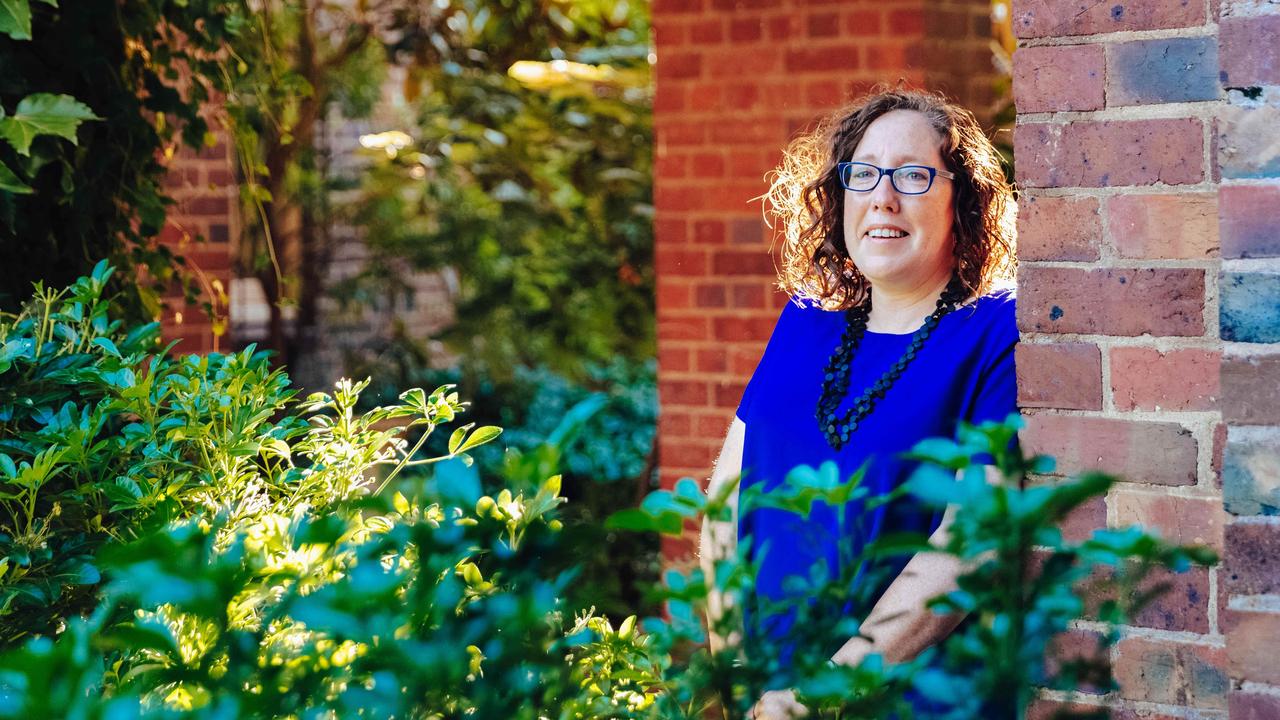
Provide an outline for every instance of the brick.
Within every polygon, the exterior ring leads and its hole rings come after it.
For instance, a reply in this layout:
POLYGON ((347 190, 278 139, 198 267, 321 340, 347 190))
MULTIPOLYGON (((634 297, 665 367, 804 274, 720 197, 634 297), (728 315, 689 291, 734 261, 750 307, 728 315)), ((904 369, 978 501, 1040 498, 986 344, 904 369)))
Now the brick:
POLYGON ((729 38, 732 43, 750 43, 763 39, 763 20, 757 19, 731 19, 729 25, 729 38))
POLYGON ((759 88, 754 84, 746 83, 730 84, 723 88, 724 100, 726 106, 731 109, 738 110, 748 110, 753 109, 757 106, 759 98, 759 88))
POLYGON ((1220 591, 1233 595, 1275 594, 1280 591, 1280 525, 1269 521, 1235 520, 1227 525, 1224 532, 1225 548, 1223 559, 1223 572, 1219 574, 1220 591))
POLYGON ((1149 333, 1155 336, 1198 336, 1203 334, 1204 271, 1192 269, 1099 269, 1055 268, 1024 265, 1019 272, 1018 326, 1024 332, 1074 333, 1133 336, 1149 333))
POLYGON ((689 371, 691 367, 690 360, 690 352, 687 348, 663 347, 658 350, 657 357, 659 369, 661 373, 689 371))
POLYGON ((670 249, 677 245, 684 243, 688 237, 688 225, 683 219, 661 218, 656 220, 654 224, 655 240, 657 245, 670 249))
POLYGON ((730 243, 737 245, 755 245, 763 243, 765 227, 759 218, 738 218, 730 221, 730 243))
POLYGON ((1099 259, 1102 230, 1098 199, 1093 197, 1055 196, 1039 196, 1028 193, 1019 201, 1018 216, 1018 256, 1021 261, 1051 260, 1056 261, 1094 261, 1099 259))
POLYGON ((654 68, 655 77, 658 81, 696 78, 700 76, 702 71, 702 56, 698 53, 674 51, 658 52, 654 68))
POLYGON ((749 52, 737 49, 708 54, 707 73, 710 78, 740 78, 753 79, 764 76, 777 74, 780 56, 772 47, 765 45, 754 48, 749 52))
POLYGON ((1148 39, 1115 44, 1109 48, 1106 76, 1108 106, 1117 106, 1179 102, 1207 101, 1217 99, 1220 93, 1218 74, 1218 48, 1213 38, 1209 37, 1148 39))
POLYGON ((766 307, 765 298, 765 289, 758 285, 736 285, 732 288, 731 299, 731 304, 733 308, 752 309, 757 309, 766 307))
POLYGON ((772 278, 776 273, 772 256, 767 253, 758 251, 726 250, 718 250, 713 253, 713 259, 712 272, 718 276, 731 275, 735 276, 750 275, 758 275, 772 278))
POLYGON ((719 440, 725 439, 731 420, 723 414, 717 413, 713 415, 705 415, 699 416, 696 420, 695 435, 698 437, 719 440))
POLYGON ((1251 258, 1280 257, 1280 186, 1238 186, 1224 185, 1219 187, 1218 195, 1219 213, 1219 231, 1221 236, 1222 254, 1224 258, 1251 258))
POLYGON ((1162 183, 1172 185, 1199 183, 1204 177, 1202 163, 1203 147, 1202 122, 1193 118, 1121 121, 1074 121, 1068 124, 1036 123, 1019 123, 1015 129, 1014 138, 1017 176, 1021 185, 1028 187, 1106 187, 1162 183))
POLYGON ((1100 410, 1102 401, 1101 368, 1101 354, 1097 346, 1091 343, 1069 343, 1033 344, 1024 342, 1017 345, 1015 365, 1017 373, 1018 405, 1025 408, 1042 407, 1066 409, 1100 410))
POLYGON ((1224 421, 1235 424, 1280 425, 1280 354, 1225 355, 1220 370, 1222 393, 1221 407, 1224 421))
POLYGON ((704 0, 653 0, 651 12, 655 16, 680 13, 694 13, 701 12, 704 7, 704 0))
POLYGON ((890 33, 896 35, 919 35, 923 33, 925 28, 925 14, 923 8, 905 8, 903 9, 893 9, 888 12, 887 19, 890 33))
POLYGON ((1231 677, 1236 680, 1280 684, 1280 663, 1276 663, 1276 650, 1280 645, 1280 613, 1233 610, 1233 626, 1227 636, 1227 650, 1231 677))
POLYGON ((840 32, 839 14, 835 12, 827 12, 825 13, 816 13, 810 16, 807 21, 807 35, 812 38, 821 38, 838 37, 840 32))
POLYGON ((1073 510, 1064 517, 1060 525, 1063 537, 1068 542, 1082 542, 1092 536, 1094 531, 1105 528, 1107 523, 1107 512, 1105 498, 1096 496, 1073 510))
POLYGON ((750 341, 767 339, 770 335, 776 322, 776 318, 769 316, 732 316, 730 317, 717 317, 712 320, 714 339, 725 341, 750 341))
POLYGON ((690 39, 694 45, 702 46, 720 43, 724 41, 724 27, 722 19, 715 19, 701 20, 690 25, 689 29, 690 39))
POLYGON ((671 340, 701 340, 707 337, 708 321, 703 317, 675 317, 668 316, 657 319, 657 337, 660 342, 671 340))
POLYGON ((686 439, 675 439, 659 438, 659 457, 665 467, 708 469, 712 466, 715 456, 715 448, 709 444, 704 443, 694 444, 686 439))
POLYGON ((1112 241, 1119 256, 1127 258, 1154 259, 1203 259, 1217 256, 1219 244, 1218 219, 1218 197, 1213 193, 1153 194, 1126 194, 1111 197, 1107 203, 1108 224, 1112 241))
POLYGON ((1067 111, 1085 111, 1101 109, 1104 105, 1104 85, 1105 57, 1102 45, 1085 45, 1051 46, 1018 49, 1014 54, 1013 95, 1018 112, 1025 113, 1067 111))
POLYGON ((1224 506, 1228 512, 1237 515, 1280 515, 1280 428, 1229 428, 1223 454, 1222 483, 1224 506))
POLYGON ((727 351, 722 347, 715 347, 713 348, 705 348, 697 350, 696 355, 696 368, 699 372, 718 373, 726 372, 728 365, 728 360, 727 351))
POLYGON ((694 421, 693 416, 686 412, 672 411, 665 411, 659 413, 658 424, 658 432, 660 436, 677 438, 689 436, 693 433, 694 421))
POLYGON ((1054 456, 1057 460, 1057 472, 1067 475, 1098 469, 1117 474, 1125 481, 1163 485, 1194 485, 1197 478, 1197 443, 1191 432, 1177 424, 1075 416, 1032 414, 1027 417, 1027 427, 1023 432, 1023 444, 1032 451, 1054 456))
POLYGON ((844 34, 853 37, 878 37, 883 33, 882 26, 882 13, 875 10, 854 10, 844 15, 844 34))
POLYGON ((789 73, 803 73, 856 70, 861 66, 860 57, 861 46, 856 44, 844 44, 814 48, 790 48, 785 54, 785 70, 789 73))
POLYGON ((1045 674, 1049 679, 1058 677, 1064 664, 1070 663, 1077 666, 1076 670, 1081 673, 1079 691, 1090 694, 1098 694, 1102 692, 1099 681, 1104 682, 1109 678, 1109 657, 1101 634, 1091 630, 1073 629, 1059 634, 1052 638, 1047 645, 1045 655, 1045 674))
POLYGON ((1156 641, 1139 638, 1126 638, 1117 644, 1114 672, 1122 697, 1142 701, 1205 709, 1226 709, 1230 682, 1226 672, 1227 659, 1225 649, 1201 645, 1168 641, 1156 641))
POLYGON ((723 245, 726 241, 726 232, 725 223, 719 220, 699 220, 694 223, 694 242, 701 245, 723 245))
POLYGON ((1228 715, 1231 720, 1273 720, 1280 717, 1280 695, 1236 691, 1230 694, 1228 715))
POLYGON ((1089 0, 1013 0, 1012 23, 1015 34, 1021 38, 1085 35, 1111 32, 1189 27, 1204 23, 1204 8, 1202 3, 1185 0, 1125 0, 1101 3, 1089 0))
POLYGON ((1269 343, 1280 342, 1280 314, 1276 311, 1280 304, 1280 273, 1252 272, 1222 272, 1219 279, 1220 295, 1220 325, 1221 337, 1225 340, 1254 343, 1269 343))
POLYGON ((1217 158, 1222 178, 1239 179, 1280 177, 1280 145, 1275 138, 1275 128, 1280 126, 1280 108, 1268 106, 1246 107, 1227 105, 1220 108, 1216 128, 1217 158))
POLYGON ((655 84, 655 91, 653 103, 654 113, 678 112, 685 109, 686 102, 684 88, 669 82, 664 82, 655 84))
POLYGON ((657 138, 657 144, 660 152, 667 146, 677 146, 702 145, 706 139, 706 127, 704 123, 690 122, 667 122, 656 125, 655 130, 657 138))
POLYGON ((745 390, 746 382, 721 382, 716 385, 713 392, 714 398, 715 407, 731 409, 736 408, 740 403, 745 390))
POLYGON ((1280 50, 1275 39, 1280 36, 1280 15, 1273 14, 1253 17, 1224 17, 1219 26, 1221 49, 1221 69, 1223 85, 1236 87, 1280 84, 1280 50))
POLYGON ((706 253, 699 250, 688 250, 672 247, 665 243, 659 243, 655 249, 655 262, 656 270, 659 276, 704 276, 707 272, 707 258, 706 253))
POLYGON ((688 156, 669 153, 654 159, 654 177, 660 179, 681 179, 688 176, 689 163, 688 156))
POLYGON ((195 216, 227 216, 230 211, 230 205, 227 197, 214 197, 205 196, 192 198, 182 201, 180 205, 182 213, 195 216))
POLYGON ((1166 588, 1135 614, 1131 625, 1169 631, 1189 632, 1204 634, 1209 632, 1209 616, 1211 599, 1208 568, 1193 567, 1186 571, 1179 573, 1161 569, 1156 570, 1139 588, 1138 592, 1149 592, 1161 587, 1166 588))
POLYGON ((1215 408, 1220 391, 1219 379, 1220 351, 1189 349, 1161 352, 1153 348, 1137 347, 1114 347, 1110 353, 1113 400, 1117 409, 1123 411, 1137 410, 1162 411, 1211 410, 1215 408))
POLYGON ((1121 528, 1138 525, 1170 542, 1181 545, 1204 545, 1220 551, 1223 546, 1223 529, 1226 515, 1218 498, 1193 498, 1173 496, 1145 491, 1134 491, 1127 488, 1121 488, 1113 491, 1107 500, 1113 514, 1115 527, 1121 528))
POLYGON ((700 285, 695 290, 694 306, 700 308, 723 308, 727 304, 725 287, 721 285, 700 285))
POLYGON ((697 178, 718 178, 725 176, 725 162, 722 155, 709 153, 701 153, 692 156, 690 164, 693 176, 697 178))
POLYGON ((707 383, 699 381, 680 381, 663 379, 659 383, 659 391, 663 407, 685 405, 700 408, 705 407, 710 398, 710 389, 707 383))

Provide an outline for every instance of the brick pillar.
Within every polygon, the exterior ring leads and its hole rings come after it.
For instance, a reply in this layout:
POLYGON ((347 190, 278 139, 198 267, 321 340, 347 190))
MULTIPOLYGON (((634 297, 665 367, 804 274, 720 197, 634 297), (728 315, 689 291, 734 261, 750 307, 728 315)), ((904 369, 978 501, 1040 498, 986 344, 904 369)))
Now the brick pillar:
POLYGON ((237 189, 228 140, 222 134, 217 144, 198 151, 183 146, 169 162, 169 172, 165 181, 165 189, 176 202, 170 209, 160 240, 176 254, 186 257, 186 272, 193 276, 200 290, 200 303, 187 304, 180 293, 172 293, 163 299, 167 306, 161 317, 164 343, 179 339, 173 353, 203 353, 232 350, 226 331, 228 327, 227 295, 230 289, 231 269, 231 238, 238 230, 237 189), (213 305, 212 318, 201 305, 206 301, 213 305))
POLYGON ((1280 511, 1280 318, 1280 279, 1274 259, 1280 252, 1280 160, 1277 156, 1280 6, 1193 0, 1129 0, 1097 4, 1024 0, 1014 3, 1014 26, 1021 44, 1014 58, 1014 93, 1019 115, 1015 140, 1020 199, 1019 398, 1028 415, 1027 445, 1058 456, 1061 473, 1098 467, 1124 476, 1107 499, 1080 513, 1077 530, 1139 523, 1176 541, 1205 543, 1225 554, 1222 566, 1171 577, 1173 589, 1127 631, 1112 656, 1121 706, 1173 716, 1230 717, 1279 717, 1277 664, 1267 656, 1280 640, 1280 527, 1268 515, 1280 511))
MULTIPOLYGON (((655 150, 656 245, 660 414, 659 443, 662 485, 669 488, 680 477, 706 478, 741 395, 785 298, 772 288, 776 273, 757 197, 767 189, 764 179, 793 133, 877 82, 902 78, 947 91, 985 112, 994 78, 989 47, 990 7, 988 0, 909 0, 888 5, 870 0, 846 3, 793 0, 654 0, 652 13, 656 47, 655 150)), ((667 557, 684 556, 688 543, 669 543, 667 557)))

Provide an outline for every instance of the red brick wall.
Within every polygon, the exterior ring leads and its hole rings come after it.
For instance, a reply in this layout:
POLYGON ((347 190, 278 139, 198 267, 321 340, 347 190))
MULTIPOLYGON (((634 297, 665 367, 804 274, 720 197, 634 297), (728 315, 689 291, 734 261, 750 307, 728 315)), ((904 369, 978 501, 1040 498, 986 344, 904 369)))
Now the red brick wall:
POLYGON ((1180 542, 1203 542, 1223 553, 1223 565, 1170 578, 1174 589, 1126 633, 1112 655, 1121 706, 1176 717, 1280 718, 1280 680, 1273 652, 1280 638, 1280 526, 1272 516, 1280 503, 1280 268, 1272 258, 1280 256, 1280 162, 1275 149, 1279 138, 1280 6, 1210 0, 1128 0, 1098 4, 1025 0, 1014 3, 1014 27, 1021 45, 1014 57, 1014 91, 1019 115, 1015 140, 1020 202, 1019 395, 1029 419, 1027 445, 1058 456, 1062 473, 1096 466, 1125 476, 1109 497, 1079 515, 1074 531, 1140 523, 1180 542))
POLYGON ((179 292, 165 298, 166 308, 161 317, 164 341, 179 340, 174 353, 205 353, 232 349, 226 334, 231 272, 231 239, 237 231, 237 188, 228 144, 224 138, 214 146, 197 151, 183 147, 170 161, 164 190, 177 202, 170 210, 160 241, 187 260, 187 269, 201 290, 201 301, 209 301, 213 307, 212 316, 205 312, 201 302, 188 305, 179 292))
MULTIPOLYGON (((900 78, 948 91, 986 115, 994 76, 990 47, 990 4, 985 0, 909 0, 901 2, 790 0, 653 0, 653 22, 656 46, 655 153, 656 244, 660 415, 659 442, 662 484, 668 488, 680 477, 706 478, 737 404, 785 298, 771 288, 775 275, 759 202, 751 200, 766 191, 765 177, 794 133, 871 85, 900 78)), ((667 547, 669 557, 684 555, 688 544, 674 543, 667 547)))

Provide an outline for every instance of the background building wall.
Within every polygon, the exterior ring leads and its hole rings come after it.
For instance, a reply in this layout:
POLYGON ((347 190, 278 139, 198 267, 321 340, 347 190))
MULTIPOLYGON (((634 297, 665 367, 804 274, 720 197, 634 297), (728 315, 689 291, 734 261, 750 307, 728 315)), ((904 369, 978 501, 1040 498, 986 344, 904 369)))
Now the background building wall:
MULTIPOLYGON (((655 254, 658 318, 661 483, 668 488, 681 476, 705 478, 785 298, 771 287, 776 273, 758 198, 767 188, 764 175, 776 165, 782 149, 795 133, 876 83, 900 79, 945 90, 989 116, 995 74, 990 57, 990 2, 968 0, 884 2, 822 2, 815 0, 653 0, 653 22, 656 50, 655 143, 655 254)), ((687 555, 688 543, 668 543, 668 557, 687 555)))

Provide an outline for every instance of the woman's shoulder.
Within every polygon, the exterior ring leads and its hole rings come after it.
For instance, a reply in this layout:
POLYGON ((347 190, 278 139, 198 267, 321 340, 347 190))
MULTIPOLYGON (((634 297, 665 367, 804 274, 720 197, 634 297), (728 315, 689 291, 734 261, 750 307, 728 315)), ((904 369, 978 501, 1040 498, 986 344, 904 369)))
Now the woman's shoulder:
POLYGON ((1010 342, 1016 342, 1018 337, 1016 314, 1016 288, 1011 284, 996 286, 954 313, 966 326, 967 330, 978 332, 966 332, 966 335, 979 335, 996 338, 1010 342))

